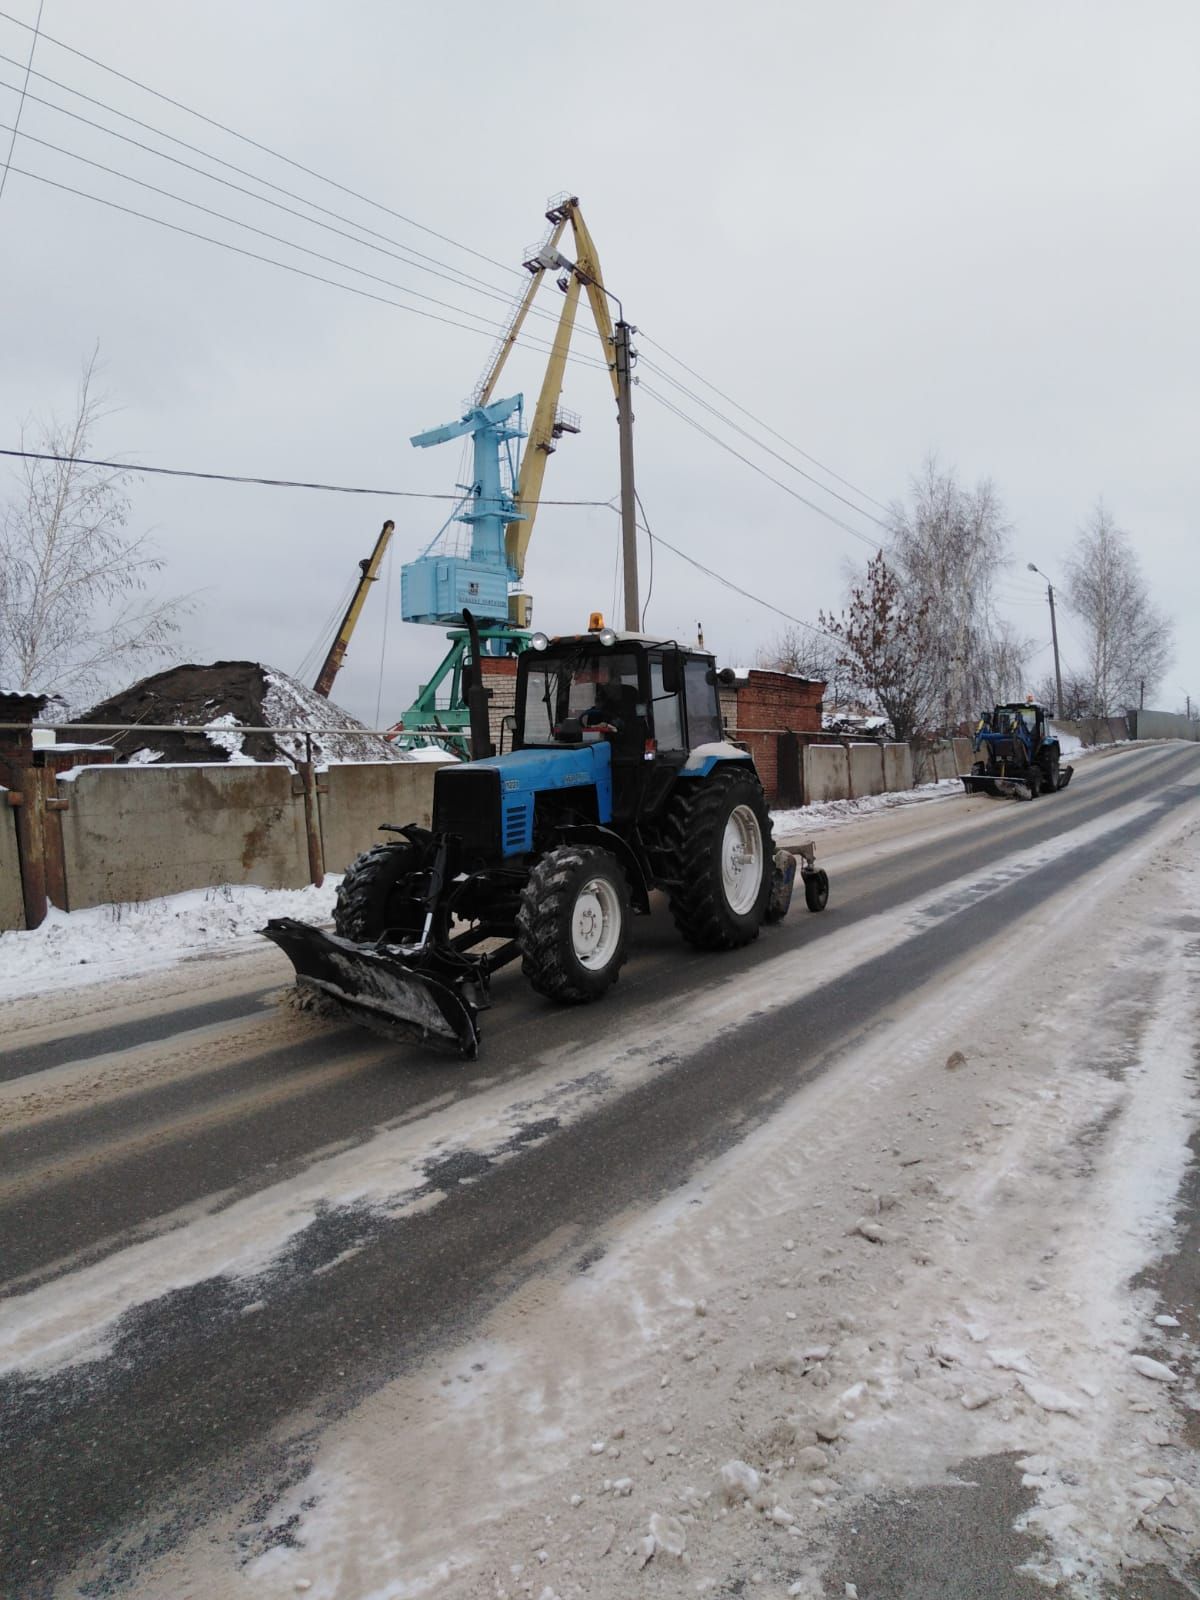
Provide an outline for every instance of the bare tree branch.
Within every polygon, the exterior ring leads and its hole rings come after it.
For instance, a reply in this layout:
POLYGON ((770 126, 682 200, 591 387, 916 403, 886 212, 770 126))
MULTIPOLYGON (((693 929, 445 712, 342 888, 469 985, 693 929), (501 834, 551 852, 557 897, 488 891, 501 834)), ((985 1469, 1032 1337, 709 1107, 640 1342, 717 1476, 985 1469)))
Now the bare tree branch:
POLYGON ((61 462, 25 461, 17 470, 18 490, 0 512, 0 682, 25 691, 51 690, 75 706, 104 688, 117 674, 127 675, 146 662, 166 656, 189 604, 186 598, 135 600, 165 564, 145 536, 128 533, 130 473, 83 465, 78 458, 92 454, 89 440, 109 412, 103 396, 94 392, 99 358, 95 351, 84 365, 74 414, 69 422, 30 423, 22 431, 22 447, 67 458, 61 462))

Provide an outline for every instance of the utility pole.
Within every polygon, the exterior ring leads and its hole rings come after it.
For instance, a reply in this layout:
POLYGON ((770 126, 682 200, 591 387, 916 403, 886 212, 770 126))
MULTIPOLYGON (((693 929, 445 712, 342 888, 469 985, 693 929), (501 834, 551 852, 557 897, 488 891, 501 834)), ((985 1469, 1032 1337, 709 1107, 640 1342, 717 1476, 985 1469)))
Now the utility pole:
POLYGON ((618 410, 623 573, 624 577, 624 626, 626 631, 639 633, 641 626, 638 585, 636 501, 634 478, 632 391, 631 373, 633 356, 630 340, 635 330, 622 319, 615 324, 614 335, 615 367, 618 385, 618 410))
POLYGON ((1060 720, 1063 716, 1063 694, 1053 586, 1044 573, 1034 563, 1030 562, 1026 564, 1029 570, 1043 577, 1046 580, 1050 614, 1057 695, 1056 716, 1060 720))
POLYGON ((1048 594, 1052 635, 1052 640, 1055 668, 1057 700, 1056 715, 1060 720, 1063 716, 1063 693, 1055 610, 1054 593, 1053 587, 1047 579, 1048 594))

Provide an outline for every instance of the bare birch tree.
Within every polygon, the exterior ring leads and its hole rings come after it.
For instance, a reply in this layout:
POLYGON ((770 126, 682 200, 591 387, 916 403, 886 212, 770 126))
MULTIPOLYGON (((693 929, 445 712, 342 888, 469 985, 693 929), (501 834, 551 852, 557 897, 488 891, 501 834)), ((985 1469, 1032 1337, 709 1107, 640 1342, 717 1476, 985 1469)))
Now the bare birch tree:
POLYGON ((1152 603, 1128 533, 1120 529, 1101 500, 1078 535, 1073 555, 1067 566, 1067 601, 1084 626, 1088 651, 1087 666, 1092 715, 1111 716, 1139 703, 1143 683, 1148 694, 1157 688, 1172 658, 1173 628, 1168 618, 1152 603))
POLYGON ((29 422, 21 431, 21 449, 54 459, 20 461, 12 494, 0 510, 0 683, 17 690, 55 693, 67 706, 79 706, 118 677, 167 654, 187 603, 183 598, 161 599, 147 594, 149 581, 165 564, 145 536, 129 532, 128 470, 85 465, 95 433, 107 413, 105 398, 96 392, 97 358, 95 353, 84 366, 72 419, 29 422))
POLYGON ((891 559, 911 607, 924 607, 925 648, 935 692, 934 721, 944 729, 974 718, 980 708, 1018 696, 1028 647, 1010 626, 997 618, 993 591, 996 577, 1009 560, 1008 549, 1011 528, 994 484, 982 479, 973 490, 963 489, 952 470, 941 470, 932 454, 911 484, 911 506, 896 502, 891 506, 891 559))

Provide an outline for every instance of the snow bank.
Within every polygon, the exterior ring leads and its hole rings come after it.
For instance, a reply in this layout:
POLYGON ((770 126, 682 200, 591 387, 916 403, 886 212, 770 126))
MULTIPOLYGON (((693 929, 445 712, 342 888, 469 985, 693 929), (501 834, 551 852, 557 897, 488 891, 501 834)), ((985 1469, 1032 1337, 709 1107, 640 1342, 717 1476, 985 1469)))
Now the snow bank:
POLYGON ((45 922, 36 930, 0 932, 0 1000, 28 997, 39 992, 92 983, 167 967, 189 956, 250 943, 270 917, 291 916, 310 922, 330 919, 340 876, 330 876, 320 889, 270 890, 254 886, 222 886, 186 892, 148 902, 99 906, 66 913, 52 907, 45 922))
POLYGON ((964 793, 960 780, 956 778, 942 780, 909 790, 853 799, 831 801, 804 807, 774 810, 771 815, 776 838, 802 833, 816 832, 850 818, 924 802, 945 800, 964 793))

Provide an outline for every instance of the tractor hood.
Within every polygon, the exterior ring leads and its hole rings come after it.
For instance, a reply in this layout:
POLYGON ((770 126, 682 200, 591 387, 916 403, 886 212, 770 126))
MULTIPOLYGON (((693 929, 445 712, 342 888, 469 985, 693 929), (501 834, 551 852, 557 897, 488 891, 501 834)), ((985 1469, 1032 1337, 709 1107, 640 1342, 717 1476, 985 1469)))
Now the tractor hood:
POLYGON ((575 746, 528 748, 464 764, 439 768, 435 778, 434 826, 474 837, 498 804, 498 829, 492 835, 503 856, 519 855, 532 850, 535 798, 555 790, 594 789, 596 819, 603 825, 612 821, 612 749, 604 739, 575 746))

